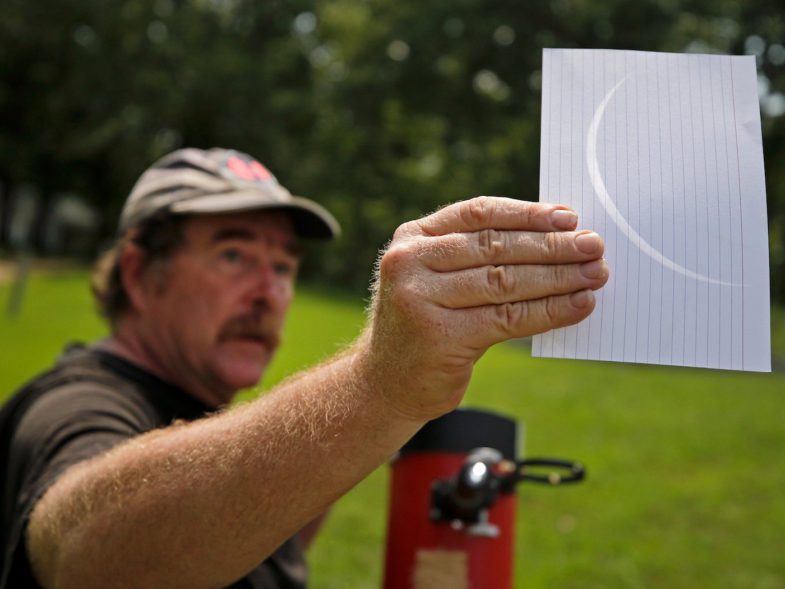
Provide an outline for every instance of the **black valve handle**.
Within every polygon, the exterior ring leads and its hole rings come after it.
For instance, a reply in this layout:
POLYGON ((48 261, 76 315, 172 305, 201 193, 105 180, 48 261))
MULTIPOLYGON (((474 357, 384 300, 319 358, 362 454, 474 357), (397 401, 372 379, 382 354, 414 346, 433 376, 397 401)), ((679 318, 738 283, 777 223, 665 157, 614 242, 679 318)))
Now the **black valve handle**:
POLYGON ((575 483, 582 481, 586 475, 586 469, 582 463, 562 459, 542 458, 533 458, 517 461, 516 466, 515 482, 525 482, 529 481, 543 484, 556 485, 575 483), (540 469, 558 469, 544 472, 535 472, 540 469))

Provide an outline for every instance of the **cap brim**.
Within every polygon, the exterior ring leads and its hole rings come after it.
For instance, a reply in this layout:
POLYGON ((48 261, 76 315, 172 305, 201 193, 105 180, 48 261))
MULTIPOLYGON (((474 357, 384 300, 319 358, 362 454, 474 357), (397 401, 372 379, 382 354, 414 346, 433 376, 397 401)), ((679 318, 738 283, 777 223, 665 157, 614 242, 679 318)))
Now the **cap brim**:
POLYGON ((236 192, 207 195, 173 203, 168 210, 175 214, 197 214, 224 213, 257 210, 284 210, 291 216, 295 231, 299 236, 314 239, 331 239, 339 236, 341 232, 339 223, 328 210, 317 203, 309 199, 293 196, 284 201, 273 200, 260 198, 259 191, 237 191, 236 192))

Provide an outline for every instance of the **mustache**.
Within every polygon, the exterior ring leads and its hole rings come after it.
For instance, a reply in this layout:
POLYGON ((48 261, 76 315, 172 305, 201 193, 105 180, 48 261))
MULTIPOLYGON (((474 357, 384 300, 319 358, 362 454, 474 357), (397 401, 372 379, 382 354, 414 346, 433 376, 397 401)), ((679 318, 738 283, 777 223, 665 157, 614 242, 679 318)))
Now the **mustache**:
POLYGON ((271 349, 275 349, 280 343, 281 338, 279 326, 273 324, 262 315, 257 313, 239 316, 228 321, 219 332, 219 339, 223 340, 239 338, 260 340, 271 349))

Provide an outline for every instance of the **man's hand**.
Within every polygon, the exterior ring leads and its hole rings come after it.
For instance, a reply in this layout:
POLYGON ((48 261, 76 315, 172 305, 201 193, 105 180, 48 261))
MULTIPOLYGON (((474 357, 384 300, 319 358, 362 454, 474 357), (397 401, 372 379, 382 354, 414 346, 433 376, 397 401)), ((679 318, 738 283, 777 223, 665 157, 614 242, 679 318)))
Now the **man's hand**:
POLYGON ((608 267, 602 258, 604 247, 600 236, 590 231, 575 231, 578 216, 565 206, 490 197, 480 197, 446 207, 424 218, 401 225, 379 262, 368 337, 367 362, 371 373, 396 410, 413 419, 431 419, 457 406, 469 382, 473 365, 489 346, 507 339, 531 335, 580 322, 592 312, 595 303, 592 291, 601 288, 608 279, 608 267))

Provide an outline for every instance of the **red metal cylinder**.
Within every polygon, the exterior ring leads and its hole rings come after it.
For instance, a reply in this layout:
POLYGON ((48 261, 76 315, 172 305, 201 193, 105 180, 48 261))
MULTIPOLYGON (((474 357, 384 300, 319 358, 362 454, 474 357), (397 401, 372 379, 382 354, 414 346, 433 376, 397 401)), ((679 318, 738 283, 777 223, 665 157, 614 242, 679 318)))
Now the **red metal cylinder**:
POLYGON ((474 410, 460 409, 428 424, 404 447, 392 466, 384 584, 384 589, 511 589, 513 576, 514 531, 516 502, 514 492, 498 494, 496 500, 487 510, 488 523, 495 528, 496 536, 472 534, 468 526, 456 526, 446 521, 434 521, 431 516, 432 487, 435 481, 449 479, 459 472, 470 452, 479 447, 494 448, 507 460, 516 460, 517 430, 515 422, 497 414, 474 410))

